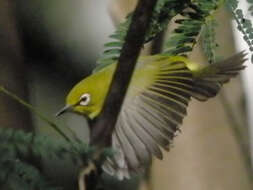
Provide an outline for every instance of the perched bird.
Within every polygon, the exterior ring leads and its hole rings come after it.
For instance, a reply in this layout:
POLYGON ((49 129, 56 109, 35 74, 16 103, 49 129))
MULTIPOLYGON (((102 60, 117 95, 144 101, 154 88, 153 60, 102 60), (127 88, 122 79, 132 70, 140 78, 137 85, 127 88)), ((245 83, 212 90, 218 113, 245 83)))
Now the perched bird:
MULTIPOLYGON (((241 52, 223 61, 212 64, 197 64, 182 56, 166 56, 159 55, 140 57, 132 78, 114 130, 111 136, 112 147, 115 151, 113 158, 108 158, 103 166, 103 170, 109 174, 114 175, 121 179, 130 177, 132 173, 141 172, 150 161, 153 155, 160 159, 163 157, 161 149, 169 150, 171 142, 183 119, 186 114, 186 110, 191 97, 201 101, 205 101, 216 95, 224 83, 228 82, 230 78, 235 77, 240 70, 244 69, 245 53, 241 52)), ((91 120, 95 119, 100 113, 116 67, 116 62, 89 76, 78 83, 69 93, 66 99, 66 106, 57 114, 59 115, 68 111, 77 113, 83 115, 91 120)))

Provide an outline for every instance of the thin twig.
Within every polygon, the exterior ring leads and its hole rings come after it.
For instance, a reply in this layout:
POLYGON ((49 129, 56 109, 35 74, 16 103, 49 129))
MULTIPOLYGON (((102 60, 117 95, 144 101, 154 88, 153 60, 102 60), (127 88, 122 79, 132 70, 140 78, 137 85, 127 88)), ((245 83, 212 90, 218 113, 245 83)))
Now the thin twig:
POLYGON ((37 115, 40 119, 49 124, 49 126, 50 126, 62 136, 67 142, 71 142, 71 139, 66 135, 65 134, 56 124, 51 121, 46 117, 43 115, 36 109, 31 105, 20 98, 16 95, 9 91, 5 88, 2 86, 0 86, 0 92, 2 92, 4 93, 16 101, 21 104, 25 107, 27 108, 37 115))
MULTIPOLYGON (((81 170, 78 177, 78 182, 79 190, 86 190, 87 186, 86 188, 86 184, 85 177, 89 175, 92 171, 96 171, 96 166, 91 162, 89 162, 87 167, 81 169, 81 170)), ((95 187, 95 184, 94 185, 95 187)))
POLYGON ((163 45, 166 32, 167 31, 163 31, 159 33, 153 40, 151 49, 150 54, 153 55, 161 53, 163 49, 163 45))

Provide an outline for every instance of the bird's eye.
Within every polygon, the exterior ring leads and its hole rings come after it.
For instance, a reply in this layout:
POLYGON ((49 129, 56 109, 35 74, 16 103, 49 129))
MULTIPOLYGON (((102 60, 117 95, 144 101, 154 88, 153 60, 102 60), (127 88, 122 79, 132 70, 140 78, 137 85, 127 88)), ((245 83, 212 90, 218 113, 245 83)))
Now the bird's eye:
POLYGON ((90 99, 90 94, 86 93, 82 95, 81 95, 79 104, 83 106, 87 106, 89 104, 91 97, 90 99))

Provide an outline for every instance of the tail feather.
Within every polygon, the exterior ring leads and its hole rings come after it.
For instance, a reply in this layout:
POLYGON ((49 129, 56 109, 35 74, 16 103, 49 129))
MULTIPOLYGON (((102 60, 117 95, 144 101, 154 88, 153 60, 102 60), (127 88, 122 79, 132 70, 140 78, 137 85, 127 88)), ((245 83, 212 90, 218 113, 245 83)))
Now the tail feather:
POLYGON ((218 62, 207 66, 207 67, 203 68, 203 74, 202 74, 195 78, 194 82, 193 93, 193 97, 201 101, 205 101, 210 98, 216 96, 220 89, 223 84, 226 83, 232 78, 238 75, 239 71, 243 70, 246 66, 242 65, 247 59, 244 57, 247 55, 245 52, 241 52, 221 62, 218 62))

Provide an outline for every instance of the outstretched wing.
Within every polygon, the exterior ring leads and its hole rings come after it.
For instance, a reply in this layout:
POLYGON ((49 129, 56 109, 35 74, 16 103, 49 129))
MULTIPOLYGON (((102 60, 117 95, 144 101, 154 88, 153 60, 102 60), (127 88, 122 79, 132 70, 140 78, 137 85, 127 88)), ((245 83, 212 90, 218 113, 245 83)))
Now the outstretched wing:
POLYGON ((134 83, 132 81, 131 83, 116 125, 115 130, 112 136, 112 146, 117 152, 113 159, 109 159, 103 166, 104 170, 113 175, 117 175, 120 178, 129 177, 129 172, 137 172, 142 171, 144 167, 151 159, 152 155, 156 156, 157 158, 162 159, 161 147, 168 150, 175 133, 182 122, 183 118, 186 114, 186 109, 190 100, 193 83, 192 72, 187 68, 185 63, 181 61, 176 61, 174 62, 165 57, 155 57, 156 60, 142 66, 135 72, 133 77, 134 83))
POLYGON ((211 97, 215 96, 219 90, 222 84, 228 82, 230 78, 236 76, 240 70, 244 69, 245 53, 241 52, 224 61, 203 67, 199 67, 195 72, 187 66, 188 62, 184 57, 171 57, 151 56, 146 60, 144 65, 137 69, 135 72, 127 94, 114 131, 112 135, 112 147, 116 150, 116 154, 112 159, 108 159, 102 168, 110 174, 118 176, 119 179, 130 176, 130 172, 140 172, 151 159, 153 155, 162 160, 162 153, 160 148, 168 150, 175 134, 181 124, 183 119, 186 114, 186 110, 191 97, 204 101, 211 97))

